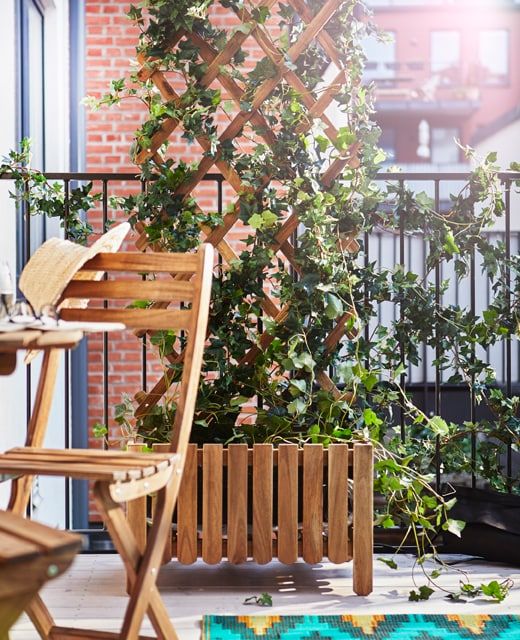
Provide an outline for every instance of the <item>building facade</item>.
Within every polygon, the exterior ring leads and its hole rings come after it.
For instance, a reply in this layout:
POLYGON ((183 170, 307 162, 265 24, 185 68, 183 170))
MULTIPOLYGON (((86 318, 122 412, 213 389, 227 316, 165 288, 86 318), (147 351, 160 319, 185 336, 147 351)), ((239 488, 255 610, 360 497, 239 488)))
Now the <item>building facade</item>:
POLYGON ((373 38, 366 42, 367 65, 365 81, 375 81, 377 100, 377 119, 382 129, 381 144, 388 154, 390 163, 411 168, 428 165, 433 169, 449 170, 464 161, 464 154, 453 140, 458 139, 462 145, 474 146, 483 140, 482 134, 491 124, 507 118, 517 110, 520 103, 520 2, 511 0, 478 1, 460 0, 371 0, 369 4, 374 12, 377 25, 391 36, 390 42, 380 42, 373 38))

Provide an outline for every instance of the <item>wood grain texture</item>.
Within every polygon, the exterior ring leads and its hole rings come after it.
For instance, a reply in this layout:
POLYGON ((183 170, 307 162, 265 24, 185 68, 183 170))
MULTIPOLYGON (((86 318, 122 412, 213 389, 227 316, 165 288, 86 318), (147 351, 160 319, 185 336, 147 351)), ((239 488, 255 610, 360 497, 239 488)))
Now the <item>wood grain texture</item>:
POLYGON ((328 498, 327 502, 328 522, 328 559, 334 563, 342 563, 349 559, 348 546, 348 444, 331 444, 328 449, 328 498))
POLYGON ((307 562, 313 564, 321 561, 323 556, 323 446, 316 444, 306 444, 303 448, 303 526, 302 530, 303 546, 303 559, 307 562))
POLYGON ((196 561, 197 557, 197 450, 197 444, 190 444, 187 449, 187 453, 185 463, 177 504, 177 534, 176 538, 177 546, 177 555, 179 562, 186 564, 190 564, 196 561))
POLYGON ((63 294, 63 299, 73 298, 128 300, 134 300, 137 292, 141 300, 165 301, 169 302, 174 299, 186 301, 190 301, 193 297, 193 285, 188 282, 176 280, 135 280, 90 281, 77 280, 70 283, 63 294))
POLYGON ((353 480, 354 484, 353 537, 353 572, 354 592, 359 595, 367 595, 372 592, 373 584, 373 449, 371 444, 354 444, 354 469, 353 480))
POLYGON ((277 552, 278 558, 281 562, 289 564, 295 562, 298 557, 298 444, 281 444, 278 448, 278 533, 277 537, 278 543, 277 552))
POLYGON ((273 513, 273 447, 269 444, 254 444, 253 449, 253 526, 252 538, 253 558, 258 564, 264 564, 272 561, 273 513))
POLYGON ((203 449, 203 497, 202 520, 202 559, 209 564, 217 564, 222 558, 222 547, 223 481, 222 446, 218 444, 204 444, 203 449))
POLYGON ((133 252, 120 252, 114 253, 100 253, 87 262, 82 268, 82 271, 123 271, 140 273, 145 272, 190 273, 194 273, 198 271, 200 267, 199 254, 193 253, 180 254, 156 252, 143 253, 133 252))
POLYGON ((227 549, 227 554, 229 562, 236 564, 246 561, 248 556, 247 514, 248 496, 248 449, 247 444, 230 444, 228 448, 227 480, 228 486, 227 517, 228 534, 227 549))
MULTIPOLYGON (((191 309, 167 311, 163 302, 157 303, 157 308, 135 309, 66 309, 88 320, 124 317, 125 324, 147 330, 183 328, 188 330, 187 344, 182 361, 183 371, 172 441, 167 454, 101 451, 41 449, 49 414, 58 361, 58 347, 71 346, 83 334, 24 332, 18 344, 0 340, 0 352, 30 347, 46 348, 25 448, 17 448, 0 456, 0 468, 6 472, 37 473, 95 480, 94 495, 114 543, 121 556, 127 572, 129 599, 120 634, 115 635, 89 630, 60 629, 55 627, 51 615, 40 599, 32 600, 27 606, 27 612, 42 637, 89 638, 119 637, 128 640, 138 638, 143 618, 147 613, 158 638, 178 639, 156 586, 158 571, 166 545, 171 539, 172 516, 178 492, 192 424, 204 349, 210 298, 213 261, 213 248, 203 244, 197 253, 189 256, 158 254, 151 257, 138 253, 123 255, 101 254, 88 265, 92 269, 113 268, 141 272, 148 266, 194 275, 189 284, 191 294, 187 294, 187 279, 182 277, 172 285, 170 279, 151 283, 148 292, 165 301, 173 294, 193 299, 191 309), (139 524, 129 508, 130 523, 122 508, 122 503, 143 497, 156 492, 151 527, 145 539, 141 527, 146 518, 139 500, 139 524), (154 287, 160 286, 160 282, 166 283, 161 294, 154 287)), ((218 501, 212 498, 206 511, 210 524, 209 542, 213 555, 218 546, 210 543, 217 519, 221 547, 222 506, 222 449, 216 457, 214 449, 209 455, 208 496, 216 485, 220 484, 220 514, 214 512, 218 501)), ((15 487, 10 504, 11 508, 24 510, 31 477, 26 475, 21 482, 13 482, 15 487)), ((110 295, 117 299, 127 292, 126 285, 109 282, 101 285, 100 296, 110 295)), ((19 540, 6 533, 6 545, 0 544, 0 549, 13 553, 20 550, 19 540)), ((72 286, 72 292, 78 295, 94 294, 94 284, 72 286)), ((45 543, 45 536, 40 535, 39 545, 45 543)), ((196 451, 192 451, 191 458, 196 462, 196 451)))

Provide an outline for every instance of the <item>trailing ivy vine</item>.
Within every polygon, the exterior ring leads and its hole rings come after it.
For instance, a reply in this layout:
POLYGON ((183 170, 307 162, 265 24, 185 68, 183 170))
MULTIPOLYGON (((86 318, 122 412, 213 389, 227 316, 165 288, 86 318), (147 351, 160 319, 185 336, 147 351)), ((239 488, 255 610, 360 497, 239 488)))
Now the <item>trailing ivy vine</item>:
MULTIPOLYGON (((237 211, 244 226, 245 247, 238 259, 220 268, 214 286, 208 346, 205 357, 206 378, 200 388, 193 439, 198 442, 319 442, 371 440, 376 448, 376 490, 386 498, 376 522, 384 528, 402 527, 403 542, 414 546, 427 582, 411 593, 411 599, 426 599, 445 565, 427 569, 437 558, 436 539, 443 529, 459 535, 465 524, 449 516, 457 497, 437 491, 434 473, 440 455, 444 472, 473 472, 497 489, 518 491, 518 478, 507 477, 502 462, 507 445, 518 451, 520 436, 519 397, 507 397, 486 357, 487 348, 516 337, 520 312, 520 257, 508 255, 504 243, 488 233, 505 210, 495 154, 475 163, 466 185, 441 212, 425 193, 414 194, 404 182, 375 183, 374 178, 386 155, 376 146, 380 131, 375 123, 372 87, 360 84, 364 62, 361 40, 375 32, 368 7, 356 0, 345 0, 326 27, 348 72, 334 94, 345 122, 333 141, 319 121, 310 121, 301 94, 282 80, 262 104, 261 113, 277 140, 266 145, 261 128, 250 120, 244 124, 240 139, 219 141, 219 113, 249 112, 255 89, 278 72, 268 56, 250 64, 245 50, 239 49, 224 72, 244 90, 240 105, 227 104, 218 88, 202 86, 199 81, 209 67, 195 41, 198 36, 220 52, 233 34, 211 23, 214 4, 250 16, 237 30, 277 24, 272 37, 280 57, 317 96, 329 60, 320 44, 311 43, 295 63, 286 54, 305 27, 291 5, 257 6, 246 0, 147 0, 131 7, 128 16, 141 29, 137 50, 147 69, 158 69, 181 79, 185 90, 180 100, 165 101, 150 79, 135 73, 113 81, 109 94, 88 103, 97 108, 135 99, 147 106, 147 119, 137 131, 131 154, 136 159, 153 144, 153 137, 170 117, 179 119, 186 141, 205 140, 205 156, 223 159, 238 173, 243 186, 236 203, 223 213, 201 211, 194 195, 180 196, 177 190, 193 178, 199 163, 185 163, 163 144, 160 161, 155 155, 140 164, 146 191, 113 201, 134 225, 144 222, 149 241, 172 251, 189 251, 201 242, 200 226, 217 229, 226 214, 237 211), (456 424, 421 411, 404 386, 410 366, 421 363, 423 344, 436 351, 435 364, 456 384, 465 385, 488 410, 488 418, 456 424), (427 248, 424 274, 400 265, 385 269, 367 259, 362 238, 378 232, 422 237, 427 248), (490 282, 490 302, 481 313, 442 300, 449 283, 442 281, 439 294, 432 282, 441 265, 452 263, 457 281, 467 277, 473 260, 490 282), (292 270, 279 257, 276 235, 288 214, 299 216, 292 270), (268 294, 288 311, 279 322, 266 317, 261 310, 268 294), (340 177, 329 183, 322 179, 324 165, 345 157, 348 161, 340 177), (394 320, 384 325, 377 323, 379 304, 392 303, 399 311, 394 320), (345 318, 345 338, 333 345, 327 340, 340 318, 345 318), (328 371, 338 394, 317 383, 321 371, 328 371), (346 236, 359 238, 359 250, 353 253, 344 250, 346 236), (187 36, 171 48, 172 35, 179 31, 187 36), (472 441, 477 450, 473 459, 470 450, 472 441), (246 407, 255 406, 254 420, 246 407)), ((124 428, 151 443, 166 438, 174 403, 154 409, 154 414, 136 423, 130 398, 118 407, 117 419, 124 428)), ((500 602, 511 585, 507 582, 474 587, 464 576, 459 596, 487 595, 500 602)), ((165 331, 153 338, 165 359, 176 345, 176 335, 165 331)), ((66 224, 81 236, 86 230, 77 220, 66 224)), ((64 203, 60 196, 46 190, 45 200, 64 203)), ((38 201, 30 208, 48 212, 48 205, 38 201)), ((315 15, 323 4, 315 1, 308 3, 315 15)), ((168 364, 168 375, 179 375, 175 365, 168 364)), ((385 560, 394 569, 396 560, 385 560)))

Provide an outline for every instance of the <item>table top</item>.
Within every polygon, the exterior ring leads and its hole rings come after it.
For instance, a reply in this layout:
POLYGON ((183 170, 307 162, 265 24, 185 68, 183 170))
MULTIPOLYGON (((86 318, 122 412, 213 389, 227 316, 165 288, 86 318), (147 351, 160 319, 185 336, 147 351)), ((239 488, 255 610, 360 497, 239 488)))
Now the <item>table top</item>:
POLYGON ((5 333, 0 333, 0 353, 6 353, 15 352, 22 349, 73 348, 79 343, 83 336, 83 331, 78 330, 72 331, 43 331, 35 329, 20 329, 22 330, 5 333))

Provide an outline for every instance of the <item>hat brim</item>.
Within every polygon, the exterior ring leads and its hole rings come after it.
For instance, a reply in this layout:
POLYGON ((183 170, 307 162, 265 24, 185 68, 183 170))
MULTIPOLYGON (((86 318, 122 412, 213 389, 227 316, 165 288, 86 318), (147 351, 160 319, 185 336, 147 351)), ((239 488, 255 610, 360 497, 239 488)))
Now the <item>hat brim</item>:
MULTIPOLYGON (((45 242, 32 256, 22 272, 19 283, 20 290, 38 313, 44 305, 56 305, 60 300, 62 294, 66 287, 85 263, 96 255, 103 252, 115 252, 119 249, 130 229, 130 224, 126 222, 111 228, 89 247, 85 247, 63 239, 53 238, 45 242)), ((96 277, 95 273, 87 277, 92 280, 96 277)))

